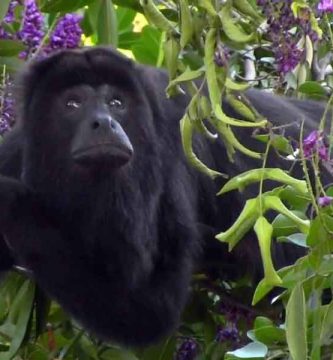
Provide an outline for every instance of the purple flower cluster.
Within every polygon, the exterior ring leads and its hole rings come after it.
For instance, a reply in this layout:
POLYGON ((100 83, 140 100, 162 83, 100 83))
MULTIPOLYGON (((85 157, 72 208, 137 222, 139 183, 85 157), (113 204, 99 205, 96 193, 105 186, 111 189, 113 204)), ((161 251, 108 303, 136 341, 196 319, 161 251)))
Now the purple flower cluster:
MULTIPOLYGON (((20 58, 27 59, 32 56, 36 55, 36 50, 38 50, 38 56, 45 56, 57 50, 67 48, 72 49, 80 46, 81 42, 82 31, 80 27, 80 22, 82 17, 76 14, 67 14, 59 19, 55 28, 51 34, 46 45, 42 47, 42 42, 45 36, 45 19, 43 15, 40 11, 35 0, 27 0, 20 2, 16 0, 11 0, 8 11, 3 21, 0 25, 0 39, 10 39, 19 40, 26 45, 26 49, 20 54, 20 58), (15 20, 14 11, 17 5, 24 3, 24 8, 21 29, 16 32, 7 31, 6 26, 12 24, 15 20)), ((0 89, 0 135, 2 135, 11 128, 15 121, 13 110, 13 105, 14 101, 6 85, 5 89, 0 89)))
POLYGON ((6 15, 4 19, 3 18, 2 26, 0 26, 0 39, 10 39, 14 36, 12 34, 8 32, 5 28, 6 25, 10 25, 14 20, 14 11, 15 7, 19 4, 18 1, 14 0, 12 0, 9 5, 9 7, 6 15))
POLYGON ((44 27, 44 18, 37 6, 35 0, 25 0, 25 9, 24 13, 22 29, 17 33, 17 37, 27 46, 26 50, 20 54, 20 58, 26 59, 31 54, 33 54, 40 45, 43 38, 45 34, 44 27))
POLYGON ((318 10, 322 12, 333 12, 333 0, 320 0, 318 4, 318 10))
MULTIPOLYGON (((40 11, 35 0, 24 0, 24 10, 21 30, 13 34, 8 33, 3 26, 0 26, 0 39, 11 38, 21 40, 26 46, 26 50, 20 54, 21 58, 26 59, 35 53, 37 49, 41 46, 45 33, 45 19, 43 15, 40 11)), ((56 50, 63 49, 71 49, 79 47, 81 43, 82 30, 80 26, 80 21, 82 20, 82 16, 75 14, 67 14, 58 20, 57 24, 53 32, 51 33, 47 43, 40 51, 38 55, 47 55, 56 50)), ((18 5, 18 1, 12 0, 5 18, 2 25, 14 22, 14 8, 18 5)))
POLYGON ((318 205, 321 207, 325 207, 331 205, 333 200, 333 197, 327 196, 322 196, 324 197, 319 197, 318 200, 318 205))
POLYGON ((8 79, 4 86, 0 91, 0 106, 1 104, 0 111, 0 135, 2 135, 8 131, 13 126, 15 121, 14 110, 14 100, 12 95, 11 88, 12 86, 8 79))
POLYGON ((303 34, 308 35, 315 42, 318 38, 318 34, 312 29, 310 20, 311 18, 310 10, 306 8, 302 9, 296 19, 291 8, 292 0, 257 0, 257 3, 262 9, 263 14, 267 17, 268 29, 267 33, 272 42, 272 47, 276 61, 278 72, 283 75, 293 70, 300 61, 304 52, 298 48, 297 44, 303 34), (290 32, 292 28, 296 28, 298 30, 294 33, 290 32))
POLYGON ((49 43, 44 50, 47 54, 56 50, 63 49, 71 49, 79 47, 81 40, 82 34, 82 30, 80 26, 80 21, 82 20, 82 16, 75 14, 67 14, 59 20, 55 28, 50 37, 49 43))
POLYGON ((216 334, 215 340, 218 342, 223 343, 227 341, 232 343, 236 343, 239 342, 239 334, 238 330, 235 325, 231 324, 231 325, 224 327, 219 327, 216 334))
POLYGON ((313 154, 318 153, 319 158, 324 161, 330 160, 329 159, 328 146, 327 146, 323 133, 317 130, 313 130, 303 141, 303 153, 305 158, 310 158, 313 154))
POLYGON ((199 351, 199 347, 197 342, 191 338, 187 338, 189 339, 184 340, 178 349, 175 356, 175 360, 194 360, 197 355, 199 351))

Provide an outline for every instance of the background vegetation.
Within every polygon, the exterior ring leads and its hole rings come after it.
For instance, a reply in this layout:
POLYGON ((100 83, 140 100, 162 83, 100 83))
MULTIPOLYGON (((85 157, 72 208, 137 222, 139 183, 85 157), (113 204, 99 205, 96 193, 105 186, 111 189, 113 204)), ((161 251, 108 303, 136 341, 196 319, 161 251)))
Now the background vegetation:
POLYGON ((216 136, 205 127, 204 118, 226 143, 230 160, 236 151, 263 159, 263 167, 230 180, 220 193, 243 188, 251 183, 258 183, 258 196, 248 201, 234 226, 217 237, 233 248, 247 231, 253 227, 257 235, 263 262, 264 276, 255 291, 246 279, 228 282, 198 274, 194 277, 192 299, 185 312, 182 323, 178 331, 160 344, 146 349, 126 349, 96 341, 65 315, 58 305, 47 300, 42 292, 18 270, 5 277, 0 288, 0 359, 34 360, 59 359, 189 360, 194 359, 267 359, 319 360, 333 358, 333 304, 329 296, 333 281, 332 235, 333 231, 333 188, 320 184, 320 168, 332 172, 330 135, 323 132, 325 125, 332 129, 323 119, 316 130, 309 134, 300 134, 299 139, 287 139, 256 112, 240 93, 250 85, 301 98, 314 98, 332 103, 333 70, 331 65, 333 52, 332 22, 333 1, 281 0, 181 0, 169 1, 135 0, 0 0, 0 64, 1 70, 0 117, 0 135, 7 133, 15 122, 12 82, 15 74, 28 60, 44 57, 60 49, 92 45, 112 45, 142 63, 167 68, 170 76, 169 96, 186 89, 193 97, 181 121, 181 127, 184 150, 193 166, 213 178, 222 175, 208 168, 193 153, 191 141, 194 132, 212 138, 216 136), (275 270, 270 259, 270 244, 273 237, 275 241, 285 241, 308 249, 308 254, 287 268, 275 270), (278 151, 280 155, 303 164, 304 178, 294 179, 280 169, 265 169, 265 158, 270 150, 278 151), (262 129, 257 138, 267 144, 266 154, 257 154, 239 142, 233 131, 239 125, 262 129), (247 121, 239 121, 226 116, 221 105, 222 93, 244 116, 247 121), (279 318, 273 308, 265 306, 265 297, 275 287, 279 287, 274 301, 282 303, 286 316, 279 318), (270 179, 277 180, 279 186, 268 193, 263 192, 262 182, 270 179), (264 217, 267 210, 274 210, 276 217, 272 224, 264 217), (208 84, 209 96, 201 94, 199 83, 208 84), (308 173, 313 170, 317 175, 314 184, 310 183, 308 173))

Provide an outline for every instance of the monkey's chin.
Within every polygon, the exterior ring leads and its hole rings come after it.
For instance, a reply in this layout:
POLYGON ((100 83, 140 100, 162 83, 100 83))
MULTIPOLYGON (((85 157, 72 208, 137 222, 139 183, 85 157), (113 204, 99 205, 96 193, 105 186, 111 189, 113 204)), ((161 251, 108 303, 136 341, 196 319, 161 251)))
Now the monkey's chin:
POLYGON ((87 168, 92 167, 94 168, 99 167, 106 167, 110 169, 117 169, 122 167, 128 163, 131 159, 133 154, 133 150, 126 147, 115 146, 111 144, 95 145, 80 149, 72 153, 72 157, 74 162, 79 165, 87 168))

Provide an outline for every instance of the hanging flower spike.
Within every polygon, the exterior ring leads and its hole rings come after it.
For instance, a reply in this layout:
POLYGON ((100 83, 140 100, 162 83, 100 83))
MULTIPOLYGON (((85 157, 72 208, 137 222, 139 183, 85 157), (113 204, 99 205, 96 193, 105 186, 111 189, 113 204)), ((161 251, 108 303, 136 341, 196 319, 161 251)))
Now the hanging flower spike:
POLYGON ((318 4, 318 9, 319 11, 328 12, 333 12, 333 0, 320 0, 318 4))
POLYGON ((329 160, 328 147, 325 143, 323 134, 317 130, 313 130, 303 141, 303 150, 304 156, 305 158, 309 158, 317 151, 318 151, 318 155, 321 160, 325 161, 329 160))
POLYGON ((44 18, 42 14, 36 4, 35 0, 25 0, 25 8, 23 22, 22 30, 17 33, 17 37, 27 46, 27 50, 20 54, 20 58, 27 59, 40 45, 45 33, 44 30, 44 18))
POLYGON ((333 201, 333 197, 327 196, 323 196, 325 197, 319 197, 318 200, 318 205, 321 207, 325 207, 331 205, 332 201, 333 201))
POLYGON ((61 49, 72 49, 77 48, 81 45, 82 30, 80 26, 80 21, 82 20, 82 16, 75 14, 66 14, 64 17, 60 18, 54 30, 51 35, 49 40, 49 44, 45 47, 44 52, 48 54, 53 51, 61 49))

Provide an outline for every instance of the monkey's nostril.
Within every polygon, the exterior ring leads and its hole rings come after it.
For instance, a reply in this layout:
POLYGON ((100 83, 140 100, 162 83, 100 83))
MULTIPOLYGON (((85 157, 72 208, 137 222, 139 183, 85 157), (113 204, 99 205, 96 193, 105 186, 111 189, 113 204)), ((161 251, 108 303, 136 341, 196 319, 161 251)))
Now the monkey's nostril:
POLYGON ((98 121, 94 121, 92 124, 92 129, 94 129, 94 130, 98 128, 100 125, 98 121))

